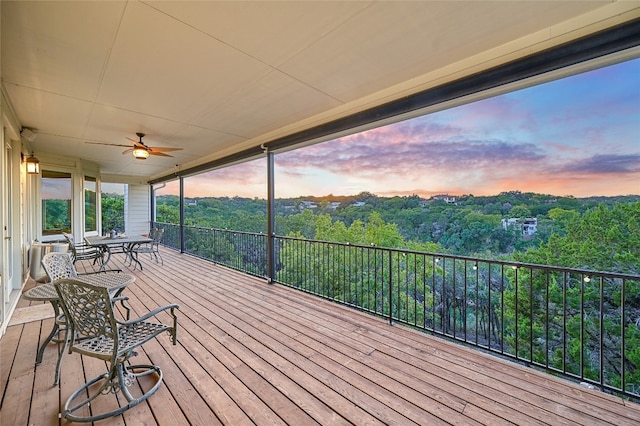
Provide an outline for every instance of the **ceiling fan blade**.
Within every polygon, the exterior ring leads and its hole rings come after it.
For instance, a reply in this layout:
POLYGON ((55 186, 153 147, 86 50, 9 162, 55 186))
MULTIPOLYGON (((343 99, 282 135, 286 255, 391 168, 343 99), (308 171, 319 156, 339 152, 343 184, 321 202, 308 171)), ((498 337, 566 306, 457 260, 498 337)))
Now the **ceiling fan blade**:
POLYGON ((151 151, 150 149, 149 154, 158 156, 171 157, 173 156, 166 154, 165 154, 161 152, 151 151))
POLYGON ((130 147, 129 143, 128 145, 122 144, 102 143, 100 142, 92 142, 86 141, 85 143, 89 144, 93 144, 111 146, 130 147))
POLYGON ((149 147, 140 141, 135 140, 129 137, 124 137, 128 140, 132 142, 133 146, 130 144, 119 144, 96 142, 85 142, 91 144, 125 147, 128 148, 122 152, 123 155, 130 153, 139 148, 146 150, 150 155, 162 156, 167 157, 171 157, 173 156, 163 153, 165 152, 178 151, 184 148, 156 147, 149 147))
POLYGON ((137 147, 146 148, 147 148, 146 145, 145 145, 139 141, 133 139, 129 137, 126 137, 126 139, 130 141, 136 145, 137 147))
POLYGON ((159 152, 165 152, 178 151, 184 149, 182 148, 174 148, 156 147, 148 147, 150 151, 159 152))

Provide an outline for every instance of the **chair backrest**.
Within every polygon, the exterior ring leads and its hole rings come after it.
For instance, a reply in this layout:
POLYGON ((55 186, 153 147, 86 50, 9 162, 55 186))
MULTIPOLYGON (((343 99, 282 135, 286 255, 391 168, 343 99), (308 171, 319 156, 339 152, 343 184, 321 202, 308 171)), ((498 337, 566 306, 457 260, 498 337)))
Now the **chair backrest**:
POLYGON ((153 245, 159 245, 162 240, 164 233, 164 228, 158 229, 159 228, 155 228, 151 230, 150 236, 153 240, 153 245))
POLYGON ((60 279, 67 278, 77 278, 78 276, 77 272, 74 267, 72 258, 69 253, 57 252, 51 252, 43 256, 41 263, 45 271, 51 282, 54 282, 60 279))
POLYGON ((88 246, 85 242, 75 243, 73 235, 63 232, 63 235, 69 244, 69 248, 71 252, 72 256, 72 260, 74 263, 78 260, 97 259, 103 258, 104 253, 102 249, 97 247, 88 246))
POLYGON ((72 279, 60 279, 54 283, 57 292, 65 315, 70 326, 72 339, 103 338, 107 341, 112 340, 113 344, 100 349, 104 355, 113 354, 118 350, 118 328, 109 293, 107 288, 93 285, 72 279))
POLYGON ((77 254, 77 250, 75 242, 73 235, 70 234, 65 232, 62 232, 62 233, 64 237, 67 241, 69 245, 69 248, 72 253, 72 258, 75 258, 77 254))

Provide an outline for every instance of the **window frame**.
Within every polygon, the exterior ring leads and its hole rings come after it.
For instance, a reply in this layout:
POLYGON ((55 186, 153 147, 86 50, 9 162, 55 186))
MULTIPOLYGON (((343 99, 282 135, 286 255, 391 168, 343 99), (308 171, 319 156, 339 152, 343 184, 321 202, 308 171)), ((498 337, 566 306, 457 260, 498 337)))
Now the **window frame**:
POLYGON ((99 217, 100 208, 99 207, 100 203, 98 194, 99 184, 97 177, 86 174, 83 177, 82 193, 83 191, 83 218, 82 225, 84 234, 98 234, 100 222, 99 217), (87 187, 87 183, 93 183, 93 205, 94 209, 93 214, 93 222, 94 226, 90 229, 87 227, 91 223, 90 218, 91 214, 88 210, 87 199, 87 191, 91 189, 87 188, 87 187))
POLYGON ((40 233, 44 239, 48 238, 54 238, 62 235, 62 232, 72 232, 74 219, 73 196, 73 173, 69 171, 56 170, 55 168, 43 167, 41 174, 40 195, 41 202, 40 205, 41 219, 39 224, 40 226, 40 233), (50 199, 44 197, 45 189, 45 179, 69 179, 69 198, 65 199, 67 202, 67 211, 68 227, 56 228, 47 229, 46 225, 47 217, 46 201, 50 199))

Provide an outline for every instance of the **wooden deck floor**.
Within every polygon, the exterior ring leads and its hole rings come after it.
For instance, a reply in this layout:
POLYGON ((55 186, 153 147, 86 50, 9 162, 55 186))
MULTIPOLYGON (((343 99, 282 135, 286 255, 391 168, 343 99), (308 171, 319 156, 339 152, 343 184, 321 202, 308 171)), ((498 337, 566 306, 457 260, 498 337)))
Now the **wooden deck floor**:
MULTIPOLYGON (((427 425, 450 424, 594 425, 598 424, 639 425, 640 406, 431 336, 389 324, 385 321, 188 256, 164 249, 164 267, 146 261, 144 272, 136 270, 137 281, 125 291, 136 314, 169 302, 180 303, 179 344, 173 347, 165 334, 146 344, 137 358, 161 365, 165 384, 151 398, 118 417, 98 422, 102 424, 153 425, 263 425, 418 424, 427 425)), ((11 325, 0 341, 1 425, 55 425, 68 423, 58 418, 60 407, 75 388, 100 373, 104 366, 75 354, 64 356, 60 386, 52 386, 57 353, 55 344, 49 344, 41 365, 34 367, 38 343, 52 327, 52 318, 11 325)), ((22 300, 19 307, 29 306, 29 302, 22 300)))

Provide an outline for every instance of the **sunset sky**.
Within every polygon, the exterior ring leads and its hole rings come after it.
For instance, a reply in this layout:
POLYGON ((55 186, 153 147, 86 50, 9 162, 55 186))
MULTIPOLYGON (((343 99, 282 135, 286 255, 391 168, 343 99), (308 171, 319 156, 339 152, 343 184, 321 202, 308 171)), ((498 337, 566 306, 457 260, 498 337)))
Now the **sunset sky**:
MULTIPOLYGON (((490 195, 513 190, 559 195, 587 196, 640 194, 640 59, 631 61, 488 99, 285 153, 276 155, 276 197, 283 198, 310 195, 351 195, 366 191, 382 196, 417 194, 426 198, 436 194, 461 194, 490 195)), ((186 196, 236 196, 265 198, 266 161, 259 160, 189 178, 185 182, 186 196)), ((177 185, 171 185, 162 193, 177 193, 177 185)))

